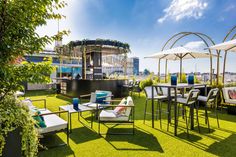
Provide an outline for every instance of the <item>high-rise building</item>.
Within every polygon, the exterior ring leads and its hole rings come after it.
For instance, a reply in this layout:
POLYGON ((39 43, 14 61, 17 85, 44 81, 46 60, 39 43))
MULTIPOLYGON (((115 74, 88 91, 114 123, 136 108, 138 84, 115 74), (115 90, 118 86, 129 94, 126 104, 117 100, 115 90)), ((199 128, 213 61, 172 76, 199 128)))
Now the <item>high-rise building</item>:
POLYGON ((133 57, 131 58, 133 61, 133 75, 139 75, 139 58, 137 57, 133 57))

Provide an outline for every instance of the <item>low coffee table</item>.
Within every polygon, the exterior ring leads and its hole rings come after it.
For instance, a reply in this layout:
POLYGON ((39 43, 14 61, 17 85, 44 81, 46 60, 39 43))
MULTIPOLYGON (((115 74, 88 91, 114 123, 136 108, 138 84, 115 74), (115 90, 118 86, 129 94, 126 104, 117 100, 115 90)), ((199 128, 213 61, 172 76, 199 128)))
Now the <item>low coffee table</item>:
POLYGON ((64 111, 68 111, 69 113, 70 128, 70 132, 73 132, 71 131, 72 129, 72 125, 71 114, 76 113, 78 113, 78 120, 82 123, 80 120, 81 113, 83 112, 90 111, 91 113, 91 128, 93 128, 93 114, 95 110, 94 108, 89 107, 82 105, 79 104, 78 106, 79 110, 75 110, 73 107, 73 105, 69 105, 59 106, 59 111, 63 110, 64 111))

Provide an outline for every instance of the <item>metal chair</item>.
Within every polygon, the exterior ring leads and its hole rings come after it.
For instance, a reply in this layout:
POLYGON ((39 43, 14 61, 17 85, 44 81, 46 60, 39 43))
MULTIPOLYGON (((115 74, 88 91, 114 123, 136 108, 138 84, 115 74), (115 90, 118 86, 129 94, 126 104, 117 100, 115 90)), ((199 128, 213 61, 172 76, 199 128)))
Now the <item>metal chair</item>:
POLYGON ((133 96, 133 93, 138 93, 140 98, 140 92, 141 94, 142 90, 140 87, 140 81, 135 81, 135 82, 132 87, 131 92, 131 96, 133 96))
MULTIPOLYGON (((187 97, 188 98, 181 97, 177 97, 177 112, 178 110, 177 115, 178 113, 177 117, 179 118, 179 104, 182 104, 183 105, 182 109, 184 113, 185 122, 186 124, 187 134, 189 134, 188 124, 189 124, 188 120, 186 107, 192 108, 190 107, 194 108, 194 105, 196 105, 197 100, 200 93, 201 92, 197 89, 194 89, 190 90, 190 91, 187 97)), ((198 108, 196 108, 196 111, 197 115, 196 113, 197 117, 196 115, 198 126, 198 131, 200 132, 199 122, 198 115, 198 108)), ((190 111, 189 113, 189 120, 190 118, 190 111)))
MULTIPOLYGON (((162 130, 161 114, 163 110, 162 109, 162 102, 168 100, 168 98, 165 94, 164 96, 163 93, 162 88, 158 87, 158 88, 153 87, 154 89, 154 101, 157 101, 157 106, 156 115, 157 115, 158 115, 159 113, 160 127, 162 130)), ((150 86, 148 86, 144 88, 144 90, 146 97, 145 105, 144 114, 144 119, 143 123, 145 124, 146 117, 147 111, 146 113, 147 109, 147 105, 149 100, 152 100, 152 87, 150 86)), ((166 112, 167 114, 168 112, 168 108, 166 112)), ((156 120, 157 118, 158 117, 156 116, 156 120)), ((167 129, 168 131, 168 126, 167 129)))
MULTIPOLYGON (((218 113, 217 110, 217 99, 219 95, 219 89, 217 88, 213 88, 215 89, 211 89, 208 95, 209 96, 200 96, 198 97, 198 101, 204 102, 205 104, 204 109, 205 107, 205 123, 207 123, 209 131, 210 133, 210 127, 208 113, 208 104, 212 107, 214 107, 215 111, 215 116, 216 114, 218 129, 219 127, 218 113)), ((199 106, 200 105, 197 105, 197 109, 199 106)))

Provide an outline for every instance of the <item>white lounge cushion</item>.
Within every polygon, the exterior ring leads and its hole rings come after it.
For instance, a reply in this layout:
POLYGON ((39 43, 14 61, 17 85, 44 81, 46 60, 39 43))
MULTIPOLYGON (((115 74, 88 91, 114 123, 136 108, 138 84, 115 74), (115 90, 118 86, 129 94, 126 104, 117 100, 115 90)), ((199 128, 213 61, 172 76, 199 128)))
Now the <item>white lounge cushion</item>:
POLYGON ((115 110, 102 110, 102 111, 99 116, 100 117, 100 121, 128 121, 129 119, 130 118, 125 115, 121 115, 117 116, 115 112, 113 111, 115 110))
MULTIPOLYGON (((63 129, 66 129, 68 125, 68 122, 64 120, 57 115, 55 114, 50 114, 52 115, 47 115, 43 116, 45 123, 47 127, 45 128, 38 128, 38 130, 39 134, 43 134, 52 132, 57 131, 59 131, 63 129)), ((51 111, 43 109, 40 110, 41 114, 50 113, 51 113, 51 111)))
POLYGON ((229 99, 224 101, 227 103, 232 104, 236 104, 236 99, 229 99))
POLYGON ((200 101, 207 102, 207 97, 205 96, 198 96, 198 100, 200 101))
MULTIPOLYGON (((129 119, 131 112, 131 107, 127 107, 125 111, 123 112, 125 113, 120 114, 118 114, 114 111, 116 110, 102 110, 99 116, 101 121, 129 121, 129 119)), ((126 103, 123 105, 134 106, 132 98, 129 96, 128 98, 127 96, 126 103)), ((126 99, 122 99, 121 104, 122 105, 125 100, 126 99)))
POLYGON ((24 96, 26 94, 24 92, 20 91, 16 91, 15 94, 17 97, 20 96, 24 96))
POLYGON ((187 103, 187 99, 185 98, 178 97, 177 100, 178 103, 186 104, 187 103))
POLYGON ((32 103, 32 101, 28 98, 26 99, 21 101, 22 103, 28 107, 30 111, 34 109, 36 109, 36 108, 32 103))

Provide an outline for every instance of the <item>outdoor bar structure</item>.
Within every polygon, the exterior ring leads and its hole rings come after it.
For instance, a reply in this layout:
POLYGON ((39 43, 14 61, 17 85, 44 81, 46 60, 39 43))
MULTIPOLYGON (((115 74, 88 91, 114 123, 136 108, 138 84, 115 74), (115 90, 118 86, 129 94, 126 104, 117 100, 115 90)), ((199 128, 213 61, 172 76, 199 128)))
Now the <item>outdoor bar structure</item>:
POLYGON ((102 90, 107 90, 112 91, 114 97, 119 97, 124 96, 125 93, 123 87, 124 84, 127 84, 126 76, 127 68, 127 55, 130 51, 128 43, 122 43, 118 41, 105 40, 99 39, 95 39, 97 40, 92 40, 72 41, 66 45, 57 48, 57 52, 62 56, 79 57, 77 58, 82 59, 82 74, 81 72, 82 77, 73 79, 73 78, 69 79, 65 79, 57 78, 60 83, 60 89, 61 93, 70 96, 78 96, 83 94, 87 94, 93 92, 97 89, 102 90), (122 63, 121 63, 124 68, 124 79, 108 79, 103 76, 102 67, 102 57, 109 55, 121 55, 123 58, 122 63))

